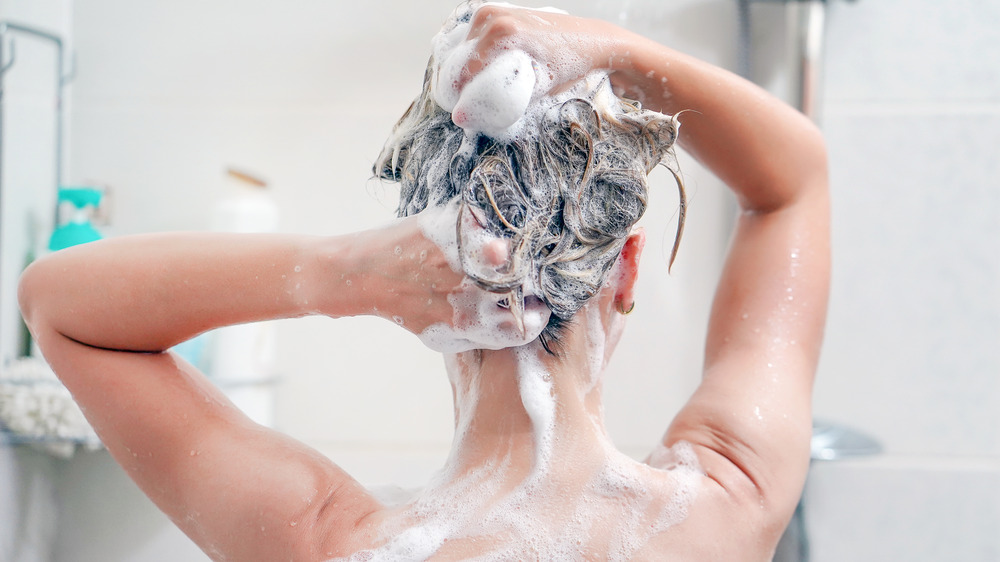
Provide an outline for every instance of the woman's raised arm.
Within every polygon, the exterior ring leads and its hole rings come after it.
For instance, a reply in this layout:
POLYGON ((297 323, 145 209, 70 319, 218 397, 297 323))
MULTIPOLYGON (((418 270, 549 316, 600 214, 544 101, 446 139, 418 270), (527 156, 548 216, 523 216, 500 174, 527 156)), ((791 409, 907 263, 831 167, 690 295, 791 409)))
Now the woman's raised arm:
POLYGON ((772 530, 779 533, 795 505, 805 478, 811 432, 811 390, 823 336, 829 287, 829 204, 826 153, 821 133, 805 116, 742 78, 642 38, 631 36, 627 58, 613 58, 613 81, 646 104, 668 112, 693 110, 682 114, 681 145, 733 189, 741 209, 711 310, 703 382, 664 437, 667 444, 682 439, 702 445, 725 459, 715 476, 731 491, 744 491, 747 505, 766 505, 772 530))
POLYGON ((160 234, 106 240, 60 251, 33 264, 23 275, 18 292, 23 313, 45 357, 73 395, 115 459, 152 500, 205 551, 222 560, 322 560, 352 552, 355 523, 379 506, 360 485, 326 458, 279 433, 257 426, 238 411, 201 373, 165 349, 206 330, 229 324, 318 313, 333 316, 380 313, 406 316, 415 327, 435 321, 434 314, 452 315, 449 304, 431 284, 447 289, 458 277, 409 219, 385 229, 348 236, 323 238, 278 235, 160 234), (410 303, 413 292, 421 295, 420 308, 410 303), (413 281, 418 271, 425 279, 413 281))
POLYGON ((640 101, 645 107, 667 113, 681 113, 680 145, 724 181, 737 196, 741 210, 711 313, 702 384, 663 437, 667 446, 683 438, 699 448, 705 470, 747 509, 765 516, 757 520, 775 534, 781 531, 797 501, 806 472, 811 431, 811 391, 825 323, 830 267, 827 166, 823 138, 815 126, 799 112, 739 77, 606 22, 491 5, 480 8, 473 19, 470 37, 476 38, 479 58, 466 65, 470 74, 478 71, 494 52, 521 48, 533 57, 555 92, 592 70, 607 71, 617 92, 640 101))

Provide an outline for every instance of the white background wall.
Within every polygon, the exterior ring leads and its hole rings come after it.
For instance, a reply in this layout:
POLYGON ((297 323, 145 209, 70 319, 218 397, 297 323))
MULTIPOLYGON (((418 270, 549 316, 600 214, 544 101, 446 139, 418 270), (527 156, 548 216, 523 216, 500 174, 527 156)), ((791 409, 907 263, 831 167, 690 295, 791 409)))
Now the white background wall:
POLYGON ((806 493, 817 561, 860 560, 946 560, 983 561, 1000 559, 1000 165, 997 158, 1000 141, 1000 2, 993 0, 860 0, 856 3, 834 2, 830 13, 824 126, 832 159, 835 261, 828 335, 815 395, 816 415, 849 423, 881 438, 887 454, 873 460, 817 465, 806 493))
MULTIPOLYGON (((57 53, 55 46, 30 35, 12 32, 5 36, 1 65, 15 61, 3 78, 2 136, 3 152, 0 167, 1 202, 0 241, 4 249, 0 254, 0 367, 17 352, 19 322, 15 304, 16 281, 30 247, 29 222, 38 220, 40 234, 51 230, 52 211, 56 195, 55 166, 55 105, 57 53)), ((57 464, 52 458, 28 449, 8 447, 0 435, 0 562, 31 562, 52 559, 59 507, 56 494, 57 464)), ((8 21, 69 37, 72 25, 71 0, 0 0, 0 21, 8 21)))
MULTIPOLYGON (((884 442, 888 454, 876 459, 817 465, 808 488, 808 513, 816 560, 993 560, 1000 556, 1000 413, 1000 358, 994 348, 1000 334, 997 137, 1000 84, 996 73, 998 2, 961 1, 950 10, 934 0, 863 0, 832 4, 829 26, 825 124, 833 165, 836 259, 829 337, 816 394, 817 415, 864 429, 884 442)), ((244 166, 270 179, 285 231, 339 234, 382 224, 393 214, 395 189, 370 181, 370 165, 392 125, 418 91, 432 35, 454 4, 453 0, 357 2, 174 1, 89 0, 75 4, 73 26, 78 66, 74 90, 69 182, 105 185, 114 193, 110 235, 207 227, 226 165, 244 166)), ((323 451, 366 483, 420 484, 442 462, 451 436, 450 394, 439 358, 397 327, 371 319, 307 319, 279 323, 278 427, 323 451)), ((644 456, 697 382, 708 298, 726 237, 729 203, 718 184, 687 158, 682 162, 693 200, 686 238, 672 276, 665 275, 676 201, 665 173, 655 177, 654 202, 644 222, 650 236, 635 314, 606 380, 607 423, 614 440, 629 454, 644 456)), ((61 510, 54 560, 154 561, 203 559, 103 454, 89 454, 57 465, 53 479, 61 510)), ((651 37, 732 68, 736 49, 736 7, 732 0, 596 1, 548 3, 622 22, 651 37)), ((755 9, 765 27, 758 40, 770 45, 780 28, 766 10, 755 9)), ((757 62, 762 82, 781 84, 782 68, 757 62)), ((14 477, 0 463, 0 488, 14 477)))
MULTIPOLYGON (((0 243, 14 251, 4 251, 0 257, 0 301, 14 303, 17 278, 25 263, 33 232, 40 238, 51 232, 56 191, 56 110, 58 49, 54 43, 20 31, 8 31, 4 36, 2 64, 11 65, 3 77, 2 158, 0 165, 0 181, 3 187, 0 223, 0 243)), ((23 0, 0 0, 0 20, 67 37, 71 26, 71 0, 45 0, 34 2, 23 0)), ((0 361, 15 356, 18 348, 20 320, 15 306, 0 306, 0 361)))

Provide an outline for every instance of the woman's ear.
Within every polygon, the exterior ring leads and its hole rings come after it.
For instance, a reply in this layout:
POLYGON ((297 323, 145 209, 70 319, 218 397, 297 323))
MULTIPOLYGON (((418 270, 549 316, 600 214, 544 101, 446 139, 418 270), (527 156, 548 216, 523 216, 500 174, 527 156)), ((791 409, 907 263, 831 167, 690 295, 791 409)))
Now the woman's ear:
POLYGON ((621 252, 620 277, 615 296, 615 306, 621 313, 629 313, 635 305, 634 288, 638 275, 638 268, 641 255, 646 240, 644 228, 637 228, 633 233, 629 235, 621 252))

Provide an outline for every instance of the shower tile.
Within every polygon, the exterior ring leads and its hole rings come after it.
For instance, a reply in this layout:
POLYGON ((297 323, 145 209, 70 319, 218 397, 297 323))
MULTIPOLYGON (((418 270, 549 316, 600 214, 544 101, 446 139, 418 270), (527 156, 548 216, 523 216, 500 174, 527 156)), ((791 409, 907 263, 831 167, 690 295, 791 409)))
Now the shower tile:
POLYGON ((277 423, 279 428, 293 436, 311 441, 382 446, 447 446, 452 436, 454 422, 451 391, 440 355, 425 348, 416 338, 384 320, 373 318, 342 319, 332 323, 319 317, 283 323, 279 335, 280 362, 289 372, 278 391, 277 423))
POLYGON ((133 97, 158 100, 223 100, 231 102, 314 102, 343 101, 344 91, 374 94, 395 84, 398 76, 405 77, 412 97, 418 91, 430 49, 430 39, 457 2, 449 0, 415 3, 396 2, 391 9, 385 3, 302 1, 292 6, 259 0, 251 0, 238 4, 181 0, 165 4, 138 4, 124 0, 77 3, 74 16, 80 70, 76 95, 81 98, 95 96, 106 99, 133 97))
POLYGON ((366 486, 377 488, 387 486, 395 486, 405 489, 413 489, 420 488, 427 484, 436 472, 444 466, 448 453, 447 446, 432 448, 419 448, 395 446, 378 447, 369 445, 361 447, 319 443, 311 443, 315 448, 335 462, 352 476, 366 486))
POLYGON ((378 224, 392 215, 392 189, 381 189, 371 183, 371 164, 395 120, 410 102, 407 95, 384 102, 394 110, 372 111, 376 106, 356 98, 350 106, 277 104, 159 103, 138 100, 77 103, 71 122, 75 137, 87 140, 73 145, 71 167, 76 180, 110 184, 115 191, 113 226, 117 233, 209 227, 213 202, 226 193, 222 179, 226 165, 242 166, 268 179, 282 214, 282 227, 302 232, 331 234, 378 224))
POLYGON ((70 27, 69 15, 72 11, 72 0, 6 0, 0 3, 0 20, 16 23, 33 27, 46 32, 61 34, 66 34, 70 27))
POLYGON ((806 490, 806 523, 811 542, 811 559, 815 562, 881 562, 887 560, 905 560, 909 562, 989 562, 1000 556, 1000 464, 952 461, 945 464, 935 460, 910 459, 902 462, 888 459, 881 461, 850 461, 814 464, 806 490))
POLYGON ((134 562, 159 562, 165 560, 191 562, 210 562, 210 558, 167 517, 135 484, 105 450, 93 452, 80 451, 71 459, 60 463, 58 475, 56 479, 58 504, 58 533, 52 545, 53 554, 51 558, 17 558, 18 561, 41 560, 84 562, 106 562, 110 560, 134 562))
POLYGON ((1000 145, 1000 115, 848 114, 830 117, 826 132, 831 150, 834 215, 833 225, 835 255, 830 318, 815 396, 818 416, 847 421, 876 435, 891 451, 917 454, 1000 455, 1000 384, 996 375, 1000 370, 1000 285, 1000 193, 995 182, 1000 173, 994 150, 1000 145))
MULTIPOLYGON (((5 104, 10 100, 16 100, 20 98, 43 98, 49 113, 54 114, 52 99, 56 94, 58 71, 58 51, 53 43, 42 40, 33 35, 17 31, 9 31, 4 35, 3 54, 3 62, 11 65, 3 75, 4 98, 5 104)), ((45 27, 27 24, 29 27, 49 32, 45 27)), ((12 114, 12 109, 4 107, 5 116, 12 114)), ((0 20, 6 20, 0 15, 0 20)))
POLYGON ((956 0, 945 2, 934 0, 883 0, 875 2, 830 2, 826 44, 826 96, 829 101, 880 101, 889 102, 950 101, 959 102, 1000 100, 1000 41, 996 26, 1000 18, 1000 3, 975 0, 956 0))

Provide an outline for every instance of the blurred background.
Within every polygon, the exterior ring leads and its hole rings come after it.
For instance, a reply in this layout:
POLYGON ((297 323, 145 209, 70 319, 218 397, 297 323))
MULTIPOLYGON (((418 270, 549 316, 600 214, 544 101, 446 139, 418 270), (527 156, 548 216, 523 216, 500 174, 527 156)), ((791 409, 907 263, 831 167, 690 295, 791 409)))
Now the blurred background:
MULTIPOLYGON (((831 160, 835 262, 828 335, 814 397, 816 419, 861 433, 880 445, 878 453, 813 464, 802 504, 812 561, 1000 561, 1000 98, 1000 2, 993 0, 831 0, 825 4, 823 64, 815 67, 814 116, 826 134, 831 160)), ((267 180, 266 196, 279 218, 277 230, 324 235, 375 227, 392 218, 398 191, 371 179, 371 165, 394 123, 419 91, 432 37, 456 1, 197 0, 0 0, 0 354, 0 365, 10 366, 20 351, 15 282, 26 261, 43 253, 55 224, 56 185, 91 186, 104 196, 92 220, 105 237, 170 230, 206 230, 217 224, 219 206, 237 191, 225 170, 235 167, 267 180), (20 29, 45 30, 48 39, 20 29), (65 51, 60 63, 55 36, 65 51)), ((443 463, 452 435, 451 395, 440 356, 425 349, 415 337, 379 319, 305 319, 272 323, 265 332, 274 349, 261 376, 233 386, 270 424, 327 454, 365 484, 419 486, 443 463)), ((651 207, 643 221, 649 235, 635 313, 605 380, 607 426, 617 446, 637 459, 647 455, 698 382, 708 308, 736 207, 721 184, 684 154, 680 159, 692 204, 684 242, 671 276, 666 267, 676 224, 677 197, 667 171, 654 172, 651 207)), ((0 562, 154 562, 208 559, 144 497, 105 452, 81 448, 66 458, 8 435, 0 436, 0 562)), ((721 0, 534 1, 619 23, 665 44, 744 74, 794 104, 801 74, 791 31, 797 24, 784 2, 721 0)))

